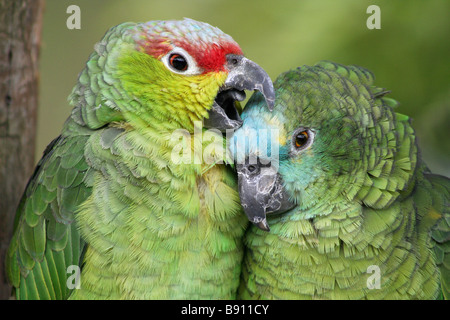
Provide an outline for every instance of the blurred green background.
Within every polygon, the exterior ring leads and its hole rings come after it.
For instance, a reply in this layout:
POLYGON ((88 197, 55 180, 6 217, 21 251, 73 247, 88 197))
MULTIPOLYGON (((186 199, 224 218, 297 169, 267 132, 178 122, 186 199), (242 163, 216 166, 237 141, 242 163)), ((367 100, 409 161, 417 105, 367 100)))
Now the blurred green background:
POLYGON ((67 98, 95 43, 99 41, 108 28, 126 21, 141 21, 190 18, 210 23, 232 36, 241 46, 245 54, 264 68, 274 80, 281 72, 305 64, 310 65, 324 59, 346 64, 356 64, 367 68, 376 74, 376 85, 392 90, 390 96, 401 102, 398 112, 411 116, 418 135, 423 157, 433 172, 450 176, 450 1, 438 0, 419 1, 309 0, 249 0, 192 0, 188 1, 116 0, 46 0, 41 51, 40 107, 38 115, 36 162, 48 143, 58 135, 71 110, 67 102, 67 98), (67 15, 66 10, 71 3, 81 7, 81 30, 69 30, 66 26, 67 15), (377 4, 381 10, 381 30, 369 30, 366 26, 366 21, 370 15, 365 12, 370 4, 377 4))

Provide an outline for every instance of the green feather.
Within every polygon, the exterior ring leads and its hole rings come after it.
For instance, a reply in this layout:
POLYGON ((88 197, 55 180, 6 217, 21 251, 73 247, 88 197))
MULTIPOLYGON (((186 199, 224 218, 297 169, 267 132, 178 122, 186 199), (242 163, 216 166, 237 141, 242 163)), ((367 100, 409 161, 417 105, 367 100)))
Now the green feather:
MULTIPOLYGON (((144 45, 149 38, 168 38, 157 46, 169 51, 173 41, 185 38, 201 44, 207 40, 214 44, 233 41, 230 37, 206 24, 186 19, 182 21, 158 21, 146 23, 127 23, 111 28, 96 46, 69 97, 72 112, 64 125, 61 135, 47 147, 29 182, 16 215, 14 233, 7 255, 7 271, 17 299, 231 299, 236 297, 243 253, 243 235, 248 224, 240 206, 235 175, 224 163, 231 162, 221 133, 214 133, 219 148, 213 163, 175 164, 170 155, 175 143, 170 138, 176 129, 194 133, 194 122, 201 122, 208 113, 220 88, 226 80, 227 72, 210 72, 186 76, 172 71, 144 45), (68 266, 78 266, 81 270, 81 289, 68 289, 68 266)), ((205 152, 206 142, 201 149, 205 152)))
MULTIPOLYGON (((385 95, 390 91, 374 85, 374 75, 364 68, 325 61, 312 66, 303 66, 280 75, 275 82, 276 100, 273 112, 268 111, 260 94, 254 95, 247 104, 242 115, 243 126, 235 132, 236 139, 248 135, 249 130, 278 130, 281 138, 269 142, 278 145, 279 174, 286 192, 297 205, 289 211, 267 216, 270 232, 261 231, 254 225, 247 232, 245 238, 246 249, 238 297, 244 299, 423 299, 450 298, 450 218, 449 207, 450 179, 430 174, 428 169, 421 159, 410 118, 393 110, 399 103, 385 95), (298 151, 292 142, 294 133, 300 128, 312 130, 315 134, 310 147, 298 151), (380 289, 368 288, 367 281, 372 274, 367 269, 374 266, 380 269, 380 289)), ((250 157, 249 149, 234 150, 235 156, 250 157)), ((257 146, 252 152, 259 155, 264 154, 257 146)), ((245 197, 258 197, 255 193, 245 197)))

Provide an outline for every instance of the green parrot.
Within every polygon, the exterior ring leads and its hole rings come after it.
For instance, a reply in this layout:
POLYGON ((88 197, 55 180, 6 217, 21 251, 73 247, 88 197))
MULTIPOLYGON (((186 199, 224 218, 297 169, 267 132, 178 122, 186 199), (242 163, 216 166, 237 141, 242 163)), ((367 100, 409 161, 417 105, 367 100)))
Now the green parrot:
POLYGON ((243 125, 234 134, 229 146, 236 163, 239 193, 244 210, 253 224, 246 233, 243 269, 238 297, 244 299, 421 299, 450 298, 450 228, 449 197, 450 183, 448 178, 430 173, 420 156, 414 131, 409 118, 393 111, 398 102, 386 96, 388 91, 374 85, 374 75, 361 67, 349 66, 323 61, 311 67, 305 66, 283 73, 274 83, 276 98, 273 112, 267 112, 261 95, 257 93, 249 100, 242 115, 243 125))
POLYGON ((110 29, 94 48, 69 98, 73 110, 64 125, 61 135, 48 146, 27 186, 16 215, 13 237, 7 255, 6 269, 17 299, 234 299, 238 288, 243 252, 243 234, 248 223, 240 205, 235 174, 231 167, 223 133, 242 125, 237 108, 245 96, 244 90, 259 90, 267 99, 268 107, 272 107, 275 96, 272 82, 266 72, 255 63, 244 57, 238 44, 228 35, 206 23, 185 19, 180 21, 152 21, 145 23, 124 23, 110 29), (191 156, 192 161, 180 161, 179 145, 186 147, 180 153, 191 156), (201 155, 214 145, 210 161, 206 162, 201 155), (203 128, 211 128, 207 139, 202 139, 203 128))

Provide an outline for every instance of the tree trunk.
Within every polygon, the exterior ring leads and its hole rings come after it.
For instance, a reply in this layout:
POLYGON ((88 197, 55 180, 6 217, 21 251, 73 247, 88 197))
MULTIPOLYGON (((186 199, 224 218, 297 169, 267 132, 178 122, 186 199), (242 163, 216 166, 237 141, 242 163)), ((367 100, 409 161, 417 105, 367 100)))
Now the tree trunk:
POLYGON ((0 0, 0 142, 0 299, 6 299, 10 296, 11 290, 5 275, 5 255, 12 233, 13 223, 16 209, 28 179, 32 173, 34 165, 34 159, 37 107, 38 103, 38 59, 44 0, 0 0))

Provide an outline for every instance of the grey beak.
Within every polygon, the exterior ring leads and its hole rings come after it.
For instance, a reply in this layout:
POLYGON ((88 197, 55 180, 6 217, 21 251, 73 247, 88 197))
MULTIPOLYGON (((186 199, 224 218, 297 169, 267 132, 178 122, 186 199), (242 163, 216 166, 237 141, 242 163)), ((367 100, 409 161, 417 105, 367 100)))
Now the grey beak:
POLYGON ((295 203, 291 202, 283 187, 282 180, 275 168, 270 165, 261 165, 258 160, 258 164, 238 164, 236 167, 238 174, 238 186, 241 203, 249 220, 261 229, 267 231, 271 231, 267 222, 266 215, 270 214, 286 212, 294 207, 295 203))
POLYGON ((275 93, 272 81, 267 73, 256 63, 242 56, 232 55, 227 56, 229 63, 230 72, 226 81, 225 82, 225 86, 234 88, 238 90, 259 90, 263 95, 270 111, 273 110, 275 98, 275 93))
POLYGON ((223 86, 220 90, 209 113, 209 118, 204 120, 204 126, 207 128, 215 128, 224 132, 227 129, 237 129, 242 125, 242 121, 237 110, 235 105, 236 101, 243 101, 246 97, 244 90, 257 90, 262 93, 268 106, 269 110, 273 110, 275 95, 273 84, 268 74, 257 64, 241 55, 228 54, 227 57, 227 66, 229 73, 227 78, 223 86))

